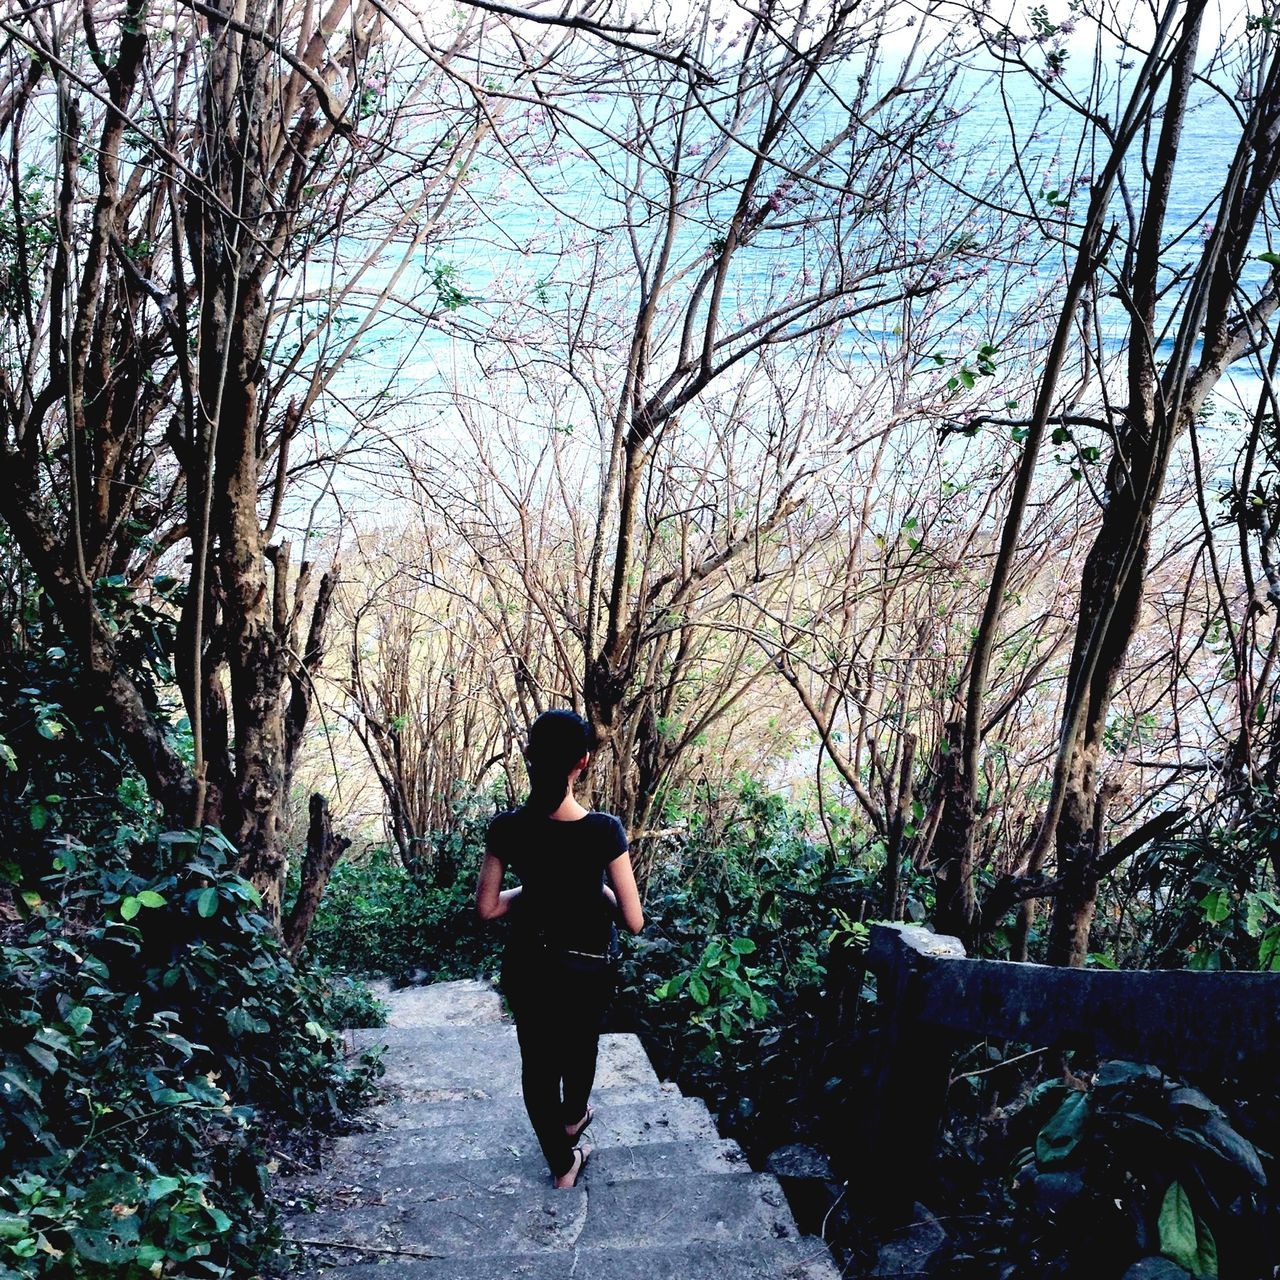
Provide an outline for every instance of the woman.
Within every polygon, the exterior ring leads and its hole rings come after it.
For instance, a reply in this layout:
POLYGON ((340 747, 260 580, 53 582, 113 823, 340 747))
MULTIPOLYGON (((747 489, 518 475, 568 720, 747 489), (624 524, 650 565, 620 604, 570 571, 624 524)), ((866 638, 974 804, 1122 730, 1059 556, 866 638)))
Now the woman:
POLYGON ((557 1188, 574 1187, 592 1148, 579 1140, 594 1118, 588 1101, 594 1078, 600 1025, 613 986, 616 945, 615 913, 634 934, 642 930, 644 919, 622 824, 612 815, 587 810, 574 798, 573 787, 586 769, 595 740, 590 724, 569 710, 544 712, 532 725, 525 754, 532 791, 523 807, 498 814, 489 825, 476 896, 478 914, 486 921, 512 914, 514 931, 503 964, 502 987, 515 1016, 522 1061, 522 1087, 526 1108, 557 1188), (508 867, 521 880, 519 887, 502 890, 502 879, 508 867))

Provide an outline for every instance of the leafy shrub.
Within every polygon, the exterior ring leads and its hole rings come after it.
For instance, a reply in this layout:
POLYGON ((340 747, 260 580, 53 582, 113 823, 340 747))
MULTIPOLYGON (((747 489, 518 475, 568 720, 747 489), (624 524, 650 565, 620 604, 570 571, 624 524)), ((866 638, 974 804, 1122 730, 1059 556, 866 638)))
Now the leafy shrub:
POLYGON ((3 948, 5 979, 0 995, 0 1140, 6 1174, 0 1181, 0 1266, 19 1276, 138 1277, 171 1271, 188 1276, 248 1273, 277 1238, 260 1138, 287 1127, 339 1120, 368 1092, 374 1064, 348 1069, 340 1042, 322 1025, 322 985, 290 965, 251 885, 228 869, 233 851, 217 832, 161 835, 150 875, 115 865, 100 866, 65 839, 43 893, 25 892, 28 917, 3 948))
POLYGON ((386 1025, 388 1006, 377 998, 367 984, 359 978, 317 967, 314 972, 319 984, 321 1000, 321 1022, 326 1027, 336 1029, 382 1027, 386 1025))
MULTIPOLYGON (((36 888, 49 870, 48 842, 66 831, 93 850, 99 864, 135 856, 156 831, 156 808, 97 698, 72 645, 49 618, 38 591, 25 600, 21 625, 24 643, 0 654, 0 883, 36 888)), ((122 579, 108 577, 95 583, 95 603, 112 620, 117 650, 134 675, 148 711, 169 734, 177 751, 190 753, 190 728, 176 703, 171 664, 175 620, 124 586, 122 579)), ((172 579, 156 579, 157 593, 168 596, 176 588, 172 579)))
POLYGON ((45 655, 5 655, 0 664, 0 884, 37 888, 49 868, 48 843, 63 831, 74 832, 103 857, 123 859, 128 842, 152 830, 151 805, 140 782, 124 762, 124 752, 101 713, 82 706, 84 683, 81 671, 60 646, 52 646, 45 655))
POLYGON ((480 921, 474 909, 475 884, 483 851, 483 832, 476 832, 466 851, 458 855, 450 878, 440 885, 417 884, 389 849, 375 848, 359 859, 340 862, 334 871, 307 941, 307 957, 329 968, 350 973, 399 975, 420 968, 438 982, 496 970, 501 946, 501 931, 480 921))
POLYGON ((1038 1084, 1012 1112, 1007 1140, 1014 1151, 1007 1183, 1008 1216, 979 1217, 978 1237, 956 1255, 946 1275, 1122 1276, 1195 1276, 1209 1280, 1269 1276, 1274 1262, 1266 1167, 1269 1160, 1203 1092, 1165 1076, 1154 1067, 1121 1061, 1106 1061, 1089 1077, 1065 1076, 1038 1084))
POLYGON ((646 933, 630 947, 622 967, 621 1016, 642 1033, 661 1067, 716 1106, 726 1127, 756 1153, 797 1137, 810 1125, 815 1133, 847 1100, 851 1081, 840 1028, 845 1009, 828 985, 848 985, 851 950, 866 933, 859 921, 876 895, 875 870, 856 854, 849 827, 834 827, 835 848, 828 844, 816 815, 748 783, 729 799, 735 815, 714 844, 699 827, 658 865, 646 893, 646 933))

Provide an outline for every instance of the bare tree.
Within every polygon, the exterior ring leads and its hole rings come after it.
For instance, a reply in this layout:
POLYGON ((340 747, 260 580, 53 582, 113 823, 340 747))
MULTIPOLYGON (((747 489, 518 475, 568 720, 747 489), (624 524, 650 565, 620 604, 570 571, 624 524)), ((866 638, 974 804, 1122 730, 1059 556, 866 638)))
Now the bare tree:
POLYGON ((493 633, 486 624, 483 591, 476 577, 445 556, 427 530, 410 525, 381 536, 363 536, 339 604, 348 631, 349 673, 339 684, 338 710, 351 725, 367 755, 383 793, 388 833, 407 871, 427 884, 456 871, 441 854, 440 843, 455 828, 457 804, 475 795, 494 766, 506 764, 517 738, 507 705, 514 691, 510 668, 493 644, 493 633))
MULTIPOLYGON (((1074 264, 1033 416, 1025 422, 1022 459, 971 666, 960 752, 940 842, 956 869, 943 923, 963 933, 973 928, 973 812, 989 658, 999 634, 1004 597, 1044 436, 1051 426, 1061 440, 1100 439, 1092 455, 1108 450, 1098 533, 1086 562, 1050 797, 1037 837, 1020 869, 1038 874, 1050 848, 1057 847, 1057 875, 1045 891, 1056 895, 1050 955, 1061 963, 1082 963, 1100 878, 1142 843, 1170 826, 1168 813, 1106 850, 1105 797, 1097 766, 1111 699, 1139 621, 1152 522, 1174 451, 1228 368, 1252 349, 1259 326, 1277 306, 1274 276, 1246 288, 1249 247, 1268 208, 1278 165, 1274 50, 1267 34, 1252 26, 1211 53, 1205 70, 1198 65, 1203 5, 1167 5, 1113 125, 1097 97, 1108 89, 1099 71, 1082 98, 1061 83, 1063 49, 1051 46, 1044 62, 1034 65, 1020 49, 1021 38, 1007 28, 992 32, 990 46, 1034 75, 1044 90, 1085 121, 1101 148, 1087 213, 1080 225, 1066 223, 1074 264), (1231 113, 1239 138, 1215 221, 1202 238, 1191 227, 1170 227, 1170 202, 1182 134, 1195 89, 1229 102, 1225 85, 1245 86, 1231 113), (1121 309, 1127 329, 1121 386, 1113 387, 1114 349, 1104 339, 1113 306, 1121 309), (1063 366, 1076 339, 1084 345, 1079 380, 1062 386, 1063 366)), ((1055 36, 1053 24, 1036 19, 1039 45, 1055 36)), ((1111 39, 1128 40, 1118 15, 1111 39)))
MULTIPOLYGON (((341 456, 358 445, 359 406, 338 391, 339 371, 385 317, 410 304, 396 287, 434 228, 445 226, 469 156, 493 127, 494 111, 449 65, 481 32, 483 21, 459 22, 425 63, 402 18, 377 1, 254 0, 247 6, 184 0, 163 16, 129 0, 109 6, 55 4, 4 17, 0 124, 6 145, 3 200, 10 213, 11 296, 0 334, 0 439, 6 471, 0 512, 91 676, 90 698, 105 707, 170 822, 219 824, 239 847, 241 863, 278 919, 285 864, 283 821, 293 769, 311 706, 335 578, 293 555, 285 529, 295 528, 306 544, 313 522, 296 497, 299 481, 326 485, 341 456), (188 766, 146 683, 121 655, 111 612, 112 590, 146 591, 150 576, 188 553, 191 569, 178 574, 176 673, 193 731, 195 766, 188 766), (45 142, 49 119, 58 122, 53 147, 45 142)), ((424 314, 448 309, 435 297, 424 314)))
POLYGON ((482 379, 456 384, 457 413, 482 419, 460 447, 432 445, 419 464, 422 497, 479 535, 526 543, 522 516, 548 495, 564 506, 567 553, 520 569, 516 583, 531 615, 543 618, 555 673, 547 687, 589 714, 605 743, 596 777, 600 798, 642 834, 659 793, 683 752, 762 678, 753 643, 734 623, 734 592, 764 587, 782 572, 787 523, 804 512, 817 477, 842 460, 864 417, 879 415, 920 349, 905 337, 884 375, 868 358, 890 326, 918 322, 911 302, 981 278, 984 250, 1007 229, 1000 214, 978 226, 976 194, 952 193, 935 176, 951 150, 956 117, 947 96, 952 66, 923 34, 904 58, 881 62, 880 43, 896 26, 887 8, 857 17, 843 4, 815 19, 802 7, 777 6, 732 28, 708 9, 667 37, 697 69, 656 75, 652 61, 621 55, 583 84, 546 92, 530 121, 554 157, 526 176, 562 221, 562 252, 538 286, 490 312, 482 379), (491 405, 523 394, 537 406, 508 417, 520 427, 493 431, 491 405), (597 173, 561 192, 552 168, 564 154, 597 173), (865 354, 857 373, 825 382, 850 348, 865 354), (542 487, 527 492, 518 478, 538 458, 547 469, 542 487), (485 526, 491 496, 508 512, 499 531, 485 526), (463 493, 474 466, 489 497, 463 493), (571 564, 571 580, 551 581, 571 564))

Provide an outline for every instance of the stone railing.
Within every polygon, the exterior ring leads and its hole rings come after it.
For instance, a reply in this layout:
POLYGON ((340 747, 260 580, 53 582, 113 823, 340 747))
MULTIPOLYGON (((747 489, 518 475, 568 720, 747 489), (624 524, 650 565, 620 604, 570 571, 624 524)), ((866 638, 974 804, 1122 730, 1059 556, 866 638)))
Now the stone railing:
POLYGON ((937 1141, 945 1106, 954 1048, 968 1040, 993 1038, 1040 1046, 1089 1049, 1099 1056, 1151 1063, 1174 1075, 1218 1079, 1248 1078, 1274 1072, 1280 1057, 1280 973, 1089 970, 967 958, 961 942, 914 925, 874 925, 865 964, 875 975, 883 1017, 872 1104, 867 1122, 867 1167, 874 1170, 874 1194, 890 1217, 908 1212, 937 1141))

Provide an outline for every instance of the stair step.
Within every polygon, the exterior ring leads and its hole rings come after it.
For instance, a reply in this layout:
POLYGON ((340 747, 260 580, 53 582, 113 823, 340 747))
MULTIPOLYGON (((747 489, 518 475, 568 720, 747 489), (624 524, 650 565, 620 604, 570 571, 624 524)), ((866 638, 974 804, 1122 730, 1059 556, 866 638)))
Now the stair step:
MULTIPOLYGON (((345 1169, 350 1161, 358 1163, 409 1164, 436 1163, 515 1156, 540 1150, 521 1102, 516 1099, 492 1099, 485 1102, 424 1104, 423 1123, 343 1136, 335 1143, 335 1162, 345 1169)), ((702 1101, 675 1096, 602 1108, 589 1133, 592 1146, 598 1149, 691 1140, 719 1140, 715 1123, 702 1101)))
MULTIPOLYGON (((475 1191, 496 1192, 513 1188, 545 1187, 551 1177, 537 1147, 514 1159, 508 1152, 496 1158, 439 1163, 420 1161, 397 1164, 345 1161, 312 1177, 292 1183, 291 1194, 295 1200, 313 1200, 340 1208, 381 1204, 398 1205, 421 1198, 440 1188, 465 1186, 475 1191)), ((732 1140, 700 1140, 595 1149, 588 1166, 593 1184, 696 1175, 725 1176, 751 1172, 741 1149, 732 1140)))
POLYGON ((446 1025, 467 1026, 495 1024, 503 1021, 503 1001, 501 995, 487 980, 464 979, 427 985, 394 989, 383 979, 369 984, 374 994, 393 1008, 397 1027, 417 1027, 446 1025))
POLYGON ((339 1138, 325 1170, 281 1186, 287 1199, 286 1235, 301 1247, 312 1280, 638 1280, 840 1280, 824 1242, 800 1235, 776 1178, 751 1172, 737 1144, 720 1138, 706 1105, 659 1081, 636 1036, 602 1036, 593 1102, 598 1113, 588 1136, 594 1153, 578 1188, 554 1190, 520 1097, 520 1055, 514 1026, 500 1022, 499 999, 484 984, 460 984, 389 994, 399 1026, 350 1033, 354 1047, 384 1046, 385 1099, 369 1113, 375 1128, 339 1138))
POLYGON ((694 1244, 670 1247, 629 1249, 576 1249, 568 1252, 422 1260, 387 1258, 380 1262, 328 1266, 309 1273, 305 1280, 564 1280, 572 1275, 595 1280, 730 1280, 840 1280, 840 1274, 821 1239, 806 1237, 795 1240, 756 1241, 725 1245, 694 1244))
MULTIPOLYGON (((371 1107, 363 1116, 377 1127, 407 1126, 420 1127, 436 1124, 465 1122, 482 1114, 480 1108, 497 1105, 507 1108, 514 1107, 524 1114, 522 1098, 507 1092, 492 1092, 485 1086, 450 1089, 426 1089, 393 1085, 384 1090, 384 1100, 371 1107)), ((655 1084, 626 1085, 592 1090, 591 1104, 598 1114, 615 1106, 649 1102, 658 1102, 681 1096, 678 1086, 670 1082, 655 1084)))
POLYGON ((705 1243, 736 1243, 793 1239, 798 1236, 780 1186, 771 1175, 749 1174, 729 1178, 700 1176, 619 1182, 597 1182, 591 1170, 578 1186, 568 1190, 514 1185, 478 1191, 464 1185, 418 1196, 413 1202, 295 1215, 286 1224, 287 1235, 296 1240, 427 1252, 450 1258, 549 1251, 562 1255, 574 1248, 625 1249, 705 1243))
MULTIPOLYGON (((384 1046, 382 1057, 388 1084, 422 1090, 467 1090, 479 1087, 493 1093, 520 1094, 520 1055, 514 1025, 498 1025, 394 1027, 349 1032, 350 1042, 356 1050, 384 1046)), ((597 1089, 658 1085, 658 1078, 637 1036, 612 1032, 601 1036, 596 1078, 597 1089)))

